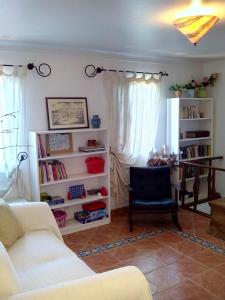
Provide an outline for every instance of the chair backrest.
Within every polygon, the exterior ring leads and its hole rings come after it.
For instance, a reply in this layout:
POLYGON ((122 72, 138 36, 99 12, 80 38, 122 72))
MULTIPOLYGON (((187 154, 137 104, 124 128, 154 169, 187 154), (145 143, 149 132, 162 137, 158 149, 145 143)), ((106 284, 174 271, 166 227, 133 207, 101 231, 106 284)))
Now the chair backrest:
POLYGON ((171 198, 171 188, 170 175, 170 171, 169 167, 155 167, 151 168, 145 167, 130 167, 130 185, 133 191, 134 197, 138 197, 144 199, 154 199, 171 198))

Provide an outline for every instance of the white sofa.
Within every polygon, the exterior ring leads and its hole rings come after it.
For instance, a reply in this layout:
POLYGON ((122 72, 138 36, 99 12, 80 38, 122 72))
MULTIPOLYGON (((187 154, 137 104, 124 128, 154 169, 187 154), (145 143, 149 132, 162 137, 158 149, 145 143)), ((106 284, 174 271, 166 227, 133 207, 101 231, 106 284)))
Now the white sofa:
POLYGON ((148 283, 141 271, 136 268, 131 266, 117 269, 103 273, 97 274, 92 270, 69 249, 64 243, 61 235, 52 213, 47 204, 43 203, 29 203, 25 204, 16 204, 10 205, 24 228, 25 234, 8 249, 8 256, 2 244, 0 248, 0 285, 5 284, 5 292, 0 296, 0 300, 71 300, 151 300, 152 298, 148 283))

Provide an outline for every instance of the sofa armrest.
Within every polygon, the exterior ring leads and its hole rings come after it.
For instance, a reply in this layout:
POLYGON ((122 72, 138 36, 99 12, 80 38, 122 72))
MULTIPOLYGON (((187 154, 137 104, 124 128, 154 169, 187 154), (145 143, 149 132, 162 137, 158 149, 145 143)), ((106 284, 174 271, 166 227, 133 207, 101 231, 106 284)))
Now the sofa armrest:
POLYGON ((43 202, 32 202, 28 203, 20 203, 10 204, 10 206, 18 219, 20 222, 25 232, 29 231, 38 230, 45 230, 43 229, 51 230, 59 239, 63 240, 57 224, 56 221, 48 204, 43 202))
POLYGON ((149 285, 142 272, 137 267, 125 267, 123 268, 117 269, 103 273, 80 279, 63 283, 57 284, 53 286, 31 291, 22 294, 18 294, 10 297, 10 300, 50 300, 48 299, 60 300, 64 299, 69 300, 109 300, 152 300, 152 298, 149 285))

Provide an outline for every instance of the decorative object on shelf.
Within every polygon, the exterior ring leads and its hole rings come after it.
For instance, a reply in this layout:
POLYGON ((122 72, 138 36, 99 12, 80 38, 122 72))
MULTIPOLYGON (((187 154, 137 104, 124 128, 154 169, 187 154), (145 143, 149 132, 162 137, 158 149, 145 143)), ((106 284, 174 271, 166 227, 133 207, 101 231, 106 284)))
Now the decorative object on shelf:
POLYGON ((95 221, 100 220, 108 216, 107 215, 106 203, 102 201, 96 201, 94 202, 82 205, 82 207, 83 211, 75 212, 74 217, 76 220, 83 224, 95 221))
POLYGON ((178 98, 182 96, 183 85, 181 84, 175 83, 177 84, 172 85, 169 87, 169 91, 170 91, 174 92, 176 97, 178 98))
POLYGON ((84 184, 80 184, 82 185, 70 186, 69 189, 70 194, 71 192, 72 198, 72 199, 83 198, 86 196, 86 193, 84 188, 84 184))
POLYGON ((28 69, 31 70, 35 69, 38 75, 42 77, 46 77, 50 76, 51 72, 51 68, 49 64, 45 63, 41 63, 37 68, 33 63, 28 63, 27 66, 28 69))
POLYGON ((201 86, 197 88, 197 97, 200 98, 207 98, 208 94, 207 95, 207 90, 205 86, 201 86))
POLYGON ((101 196, 108 196, 108 192, 106 187, 104 186, 102 186, 100 190, 101 196))
POLYGON ((53 133, 51 134, 47 134, 46 137, 46 152, 47 156, 56 154, 65 153, 69 153, 73 152, 73 146, 72 133, 53 133))
POLYGON ((48 123, 49 130, 72 129, 85 128, 89 127, 88 117, 87 98, 85 97, 74 97, 69 98, 57 97, 54 98, 49 96, 46 100, 48 123))
POLYGON ((96 75, 106 71, 111 72, 123 72, 130 73, 145 74, 153 76, 155 75, 159 75, 160 77, 164 76, 168 76, 168 74, 167 72, 163 72, 161 71, 157 73, 151 72, 134 71, 126 70, 120 70, 110 69, 106 70, 105 68, 101 67, 96 67, 92 64, 90 64, 85 66, 85 73, 87 77, 92 78, 90 77, 95 77, 96 75))
POLYGON ((101 117, 100 119, 99 115, 93 115, 93 117, 91 119, 92 127, 95 128, 100 128, 101 122, 101 117))
POLYGON ((161 153, 155 152, 152 150, 149 154, 149 158, 147 164, 150 167, 155 167, 168 165, 171 166, 175 165, 177 162, 177 155, 173 153, 174 154, 167 154, 166 151, 166 147, 167 146, 163 145, 161 153))
POLYGON ((197 130, 193 131, 186 131, 185 133, 185 137, 188 138, 196 138, 209 137, 210 135, 210 131, 206 130, 197 130))
POLYGON ((104 168, 105 160, 103 158, 99 157, 88 157, 90 158, 86 159, 87 169, 88 173, 95 174, 104 172, 104 168))
POLYGON ((51 199, 50 199, 46 201, 50 206, 52 205, 56 205, 61 204, 65 202, 64 198, 60 196, 51 196, 51 199))
POLYGON ((78 147, 78 150, 84 152, 93 152, 98 151, 105 150, 105 145, 102 144, 96 140, 95 139, 91 140, 89 139, 87 142, 87 146, 82 146, 78 147))
POLYGON ((195 96, 195 89, 194 88, 190 89, 185 88, 182 92, 182 96, 185 98, 194 98, 195 96))

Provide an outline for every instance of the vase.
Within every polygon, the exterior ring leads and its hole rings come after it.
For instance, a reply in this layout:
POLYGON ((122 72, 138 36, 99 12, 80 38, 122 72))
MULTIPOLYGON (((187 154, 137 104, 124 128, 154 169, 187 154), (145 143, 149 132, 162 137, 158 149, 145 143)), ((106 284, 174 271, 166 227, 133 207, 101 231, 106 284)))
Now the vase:
POLYGON ((202 98, 207 98, 207 91, 206 87, 202 86, 203 87, 199 87, 197 91, 197 97, 202 98))
POLYGON ((99 115, 93 115, 91 121, 93 129, 94 128, 100 128, 101 122, 101 117, 100 119, 99 115))
POLYGON ((195 94, 195 89, 187 89, 182 91, 184 92, 182 93, 183 97, 192 98, 194 98, 195 94))

